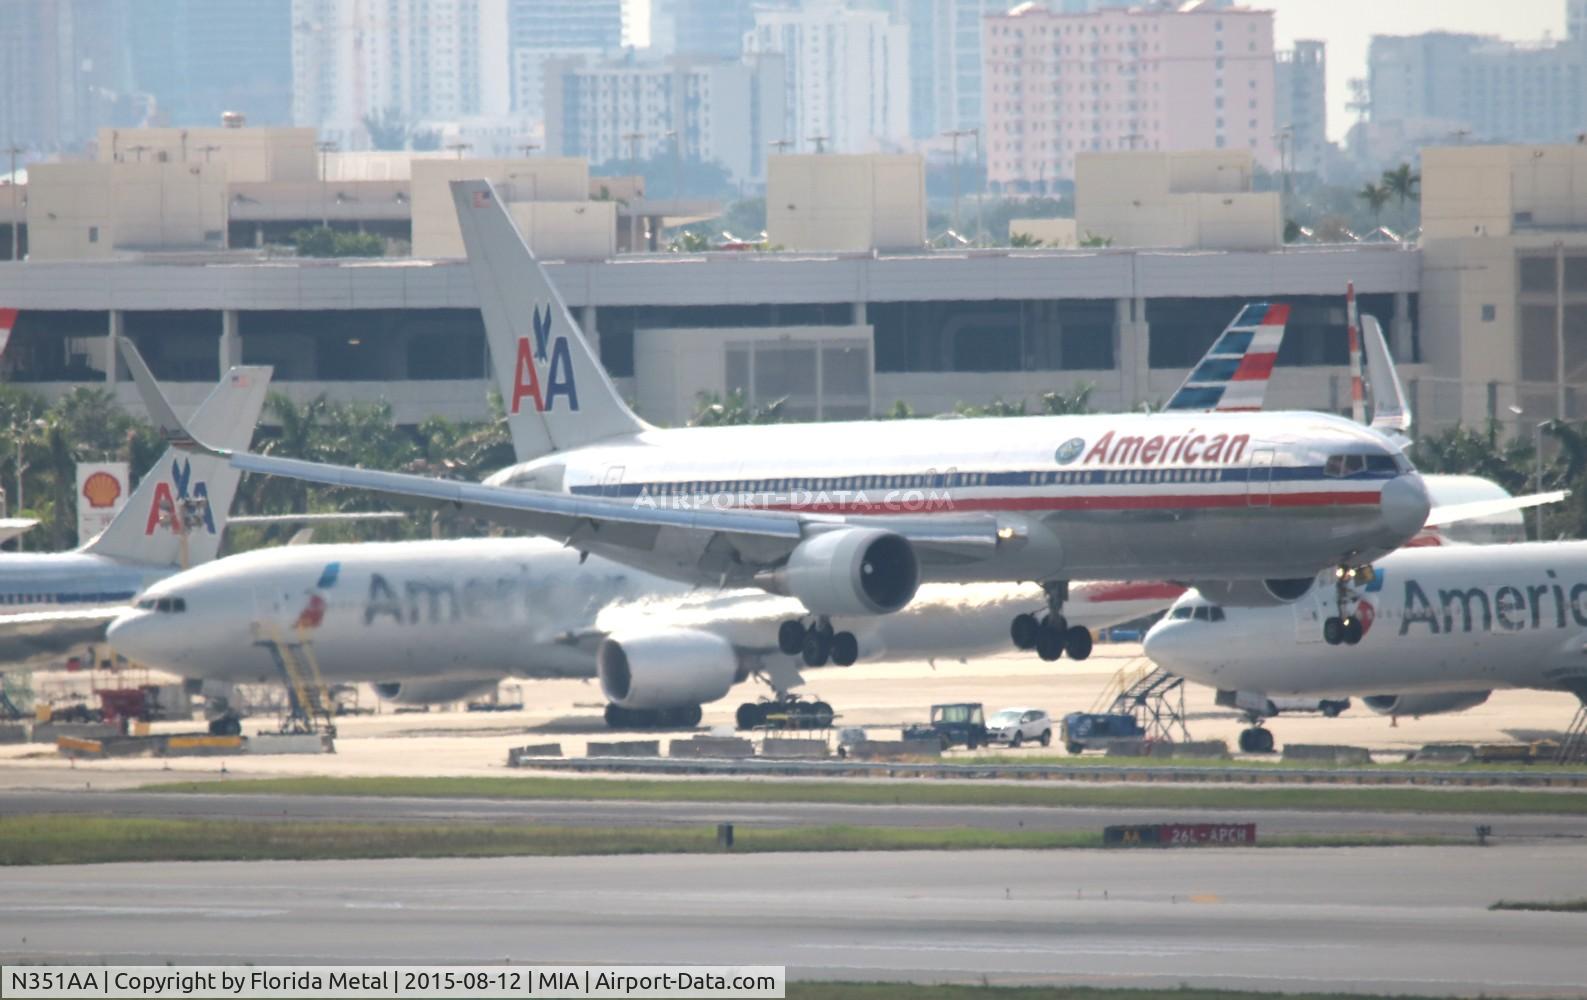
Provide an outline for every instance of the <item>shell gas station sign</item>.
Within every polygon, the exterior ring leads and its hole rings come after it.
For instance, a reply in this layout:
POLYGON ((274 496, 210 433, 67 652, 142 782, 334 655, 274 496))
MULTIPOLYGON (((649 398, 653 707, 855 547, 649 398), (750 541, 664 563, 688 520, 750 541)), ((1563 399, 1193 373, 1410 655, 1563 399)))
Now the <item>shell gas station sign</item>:
POLYGON ((105 529, 126 502, 130 489, 130 470, 127 462, 105 462, 101 463, 79 463, 76 468, 78 529, 79 542, 85 542, 105 529))

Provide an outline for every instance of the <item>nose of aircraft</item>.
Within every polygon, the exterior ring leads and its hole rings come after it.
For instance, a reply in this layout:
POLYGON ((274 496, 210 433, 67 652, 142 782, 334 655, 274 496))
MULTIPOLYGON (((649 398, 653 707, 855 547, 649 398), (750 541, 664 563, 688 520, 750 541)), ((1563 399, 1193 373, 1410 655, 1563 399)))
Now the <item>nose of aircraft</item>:
POLYGON ((1399 475, 1384 484, 1380 501, 1381 516, 1387 528, 1397 536, 1395 544, 1401 544, 1420 531, 1426 522, 1432 506, 1430 498, 1421 476, 1413 474, 1399 475))
POLYGON ((147 641, 149 630, 146 623, 151 613, 138 609, 131 609, 120 614, 109 626, 106 633, 107 642, 118 654, 134 661, 149 662, 151 659, 147 641))
POLYGON ((1185 639, 1186 623, 1175 619, 1163 618, 1149 629, 1143 641, 1143 652, 1155 664, 1172 669, 1179 661, 1185 639))

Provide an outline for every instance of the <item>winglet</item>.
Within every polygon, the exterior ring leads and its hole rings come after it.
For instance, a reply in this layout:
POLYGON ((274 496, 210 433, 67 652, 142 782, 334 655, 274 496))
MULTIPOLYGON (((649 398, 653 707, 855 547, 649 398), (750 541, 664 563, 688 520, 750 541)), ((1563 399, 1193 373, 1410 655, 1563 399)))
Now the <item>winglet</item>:
POLYGON ((126 364, 153 423, 169 446, 180 450, 201 452, 221 456, 227 455, 226 450, 212 447, 194 437, 175 413, 136 347, 129 338, 121 337, 117 342, 123 360, 126 364))
POLYGON ((1430 528, 1489 517, 1514 511, 1518 511, 1560 502, 1570 496, 1570 490, 1558 490, 1513 497, 1477 501, 1432 508, 1423 527, 1430 528))
POLYGON ((1368 381, 1371 391, 1373 414, 1371 424, 1373 428, 1386 433, 1395 432, 1406 434, 1411 430, 1413 418, 1407 403, 1404 391, 1378 320, 1374 316, 1368 315, 1362 319, 1362 326, 1368 381))

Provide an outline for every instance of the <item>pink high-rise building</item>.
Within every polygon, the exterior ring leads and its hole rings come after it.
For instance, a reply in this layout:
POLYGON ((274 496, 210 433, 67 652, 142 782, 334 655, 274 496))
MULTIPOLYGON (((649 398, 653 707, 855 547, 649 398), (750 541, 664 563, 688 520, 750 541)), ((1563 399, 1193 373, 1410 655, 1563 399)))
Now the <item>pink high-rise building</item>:
POLYGON ((1262 166, 1279 167, 1275 124, 1273 12, 1191 3, 1161 4, 1080 14, 1058 14, 1038 3, 1025 3, 1003 14, 987 16, 983 31, 985 128, 989 181, 1018 189, 1042 190, 1056 180, 1074 178, 1076 154, 1087 151, 1248 149, 1262 166))

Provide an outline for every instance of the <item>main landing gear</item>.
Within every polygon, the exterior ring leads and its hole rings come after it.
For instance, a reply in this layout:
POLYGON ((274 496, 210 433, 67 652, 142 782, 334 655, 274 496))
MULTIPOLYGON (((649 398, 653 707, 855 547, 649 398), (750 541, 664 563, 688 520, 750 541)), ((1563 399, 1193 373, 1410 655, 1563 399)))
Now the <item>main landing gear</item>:
POLYGON ((1070 626, 1062 612, 1068 591, 1067 581, 1043 584, 1047 594, 1048 610, 1046 614, 1022 613, 1012 620, 1010 632, 1015 647, 1021 650, 1035 650, 1043 661, 1051 662, 1059 660, 1066 652, 1073 660, 1084 661, 1092 653, 1093 643, 1090 631, 1082 626, 1070 626))
POLYGON ((799 655, 807 667, 824 667, 828 662, 840 667, 852 666, 858 659, 858 641, 852 632, 835 631, 828 617, 822 615, 815 624, 808 626, 798 619, 785 620, 779 627, 778 648, 786 655, 799 655))
POLYGON ((631 709, 608 703, 605 710, 605 721, 610 729, 692 729, 700 724, 703 714, 702 705, 679 706, 665 709, 631 709))
POLYGON ((1253 720, 1251 727, 1241 731, 1239 738, 1239 746, 1241 751, 1245 753, 1272 753, 1275 747, 1275 740, 1272 732, 1262 727, 1260 720, 1253 720))
POLYGON ((763 727, 782 729, 825 729, 830 727, 835 717, 835 712, 830 704, 819 700, 806 700, 782 692, 773 699, 741 704, 737 711, 735 721, 738 730, 751 730, 763 727))
POLYGON ((1365 631, 1363 623, 1356 611, 1358 598, 1354 587, 1370 584, 1375 578, 1375 571, 1371 565, 1356 567, 1342 565, 1335 570, 1335 600, 1338 613, 1325 619, 1323 633, 1325 641, 1331 645, 1354 645, 1360 643, 1365 631))

